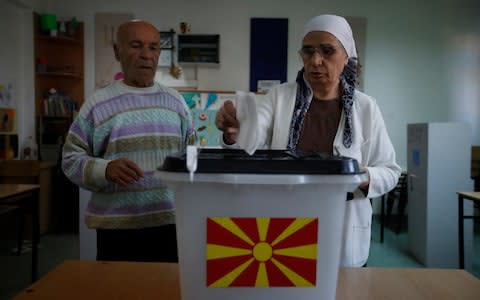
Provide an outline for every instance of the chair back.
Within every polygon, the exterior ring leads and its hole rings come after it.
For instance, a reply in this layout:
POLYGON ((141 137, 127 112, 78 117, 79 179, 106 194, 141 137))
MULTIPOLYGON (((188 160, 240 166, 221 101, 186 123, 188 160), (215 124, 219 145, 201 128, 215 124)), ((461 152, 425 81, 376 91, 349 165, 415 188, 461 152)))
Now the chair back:
POLYGON ((472 146, 471 161, 471 177, 475 182, 475 187, 474 191, 480 191, 480 146, 472 146))

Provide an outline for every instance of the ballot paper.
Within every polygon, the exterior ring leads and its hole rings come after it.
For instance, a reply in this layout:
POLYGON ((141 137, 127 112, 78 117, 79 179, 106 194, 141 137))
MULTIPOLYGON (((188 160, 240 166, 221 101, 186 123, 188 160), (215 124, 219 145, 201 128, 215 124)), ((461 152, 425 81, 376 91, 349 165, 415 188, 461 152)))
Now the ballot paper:
POLYGON ((187 168, 189 172, 190 178, 190 182, 193 182, 193 176, 196 170, 197 170, 198 152, 197 147, 192 145, 188 145, 187 147, 186 158, 186 162, 187 168))
POLYGON ((240 91, 236 91, 236 117, 240 124, 240 126, 237 138, 237 143, 238 147, 242 149, 251 155, 255 152, 257 148, 256 136, 257 125, 258 123, 256 107, 255 94, 251 92, 240 91))

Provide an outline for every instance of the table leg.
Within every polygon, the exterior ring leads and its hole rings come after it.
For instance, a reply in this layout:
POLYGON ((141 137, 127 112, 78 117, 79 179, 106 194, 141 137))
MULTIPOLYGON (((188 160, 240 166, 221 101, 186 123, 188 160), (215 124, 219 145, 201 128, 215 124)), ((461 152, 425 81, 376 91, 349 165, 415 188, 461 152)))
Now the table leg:
POLYGON ((463 201, 463 196, 459 195, 458 196, 458 230, 459 238, 458 236, 459 256, 459 267, 460 269, 464 269, 464 218, 463 206, 464 208, 463 201))
POLYGON ((32 202, 32 268, 31 279, 32 283, 37 280, 38 270, 38 249, 40 233, 39 216, 39 208, 38 189, 32 193, 31 204, 32 202))

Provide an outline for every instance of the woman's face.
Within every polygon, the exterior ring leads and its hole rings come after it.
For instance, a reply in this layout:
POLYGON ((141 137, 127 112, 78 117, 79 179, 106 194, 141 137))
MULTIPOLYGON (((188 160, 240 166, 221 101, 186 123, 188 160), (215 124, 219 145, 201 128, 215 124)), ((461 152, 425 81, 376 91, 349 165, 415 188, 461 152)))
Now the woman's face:
POLYGON ((299 51, 303 61, 305 72, 305 77, 312 87, 319 86, 329 87, 338 85, 340 76, 344 68, 348 61, 348 57, 341 43, 337 40, 335 36, 327 32, 321 31, 309 32, 304 38, 302 47, 299 51))

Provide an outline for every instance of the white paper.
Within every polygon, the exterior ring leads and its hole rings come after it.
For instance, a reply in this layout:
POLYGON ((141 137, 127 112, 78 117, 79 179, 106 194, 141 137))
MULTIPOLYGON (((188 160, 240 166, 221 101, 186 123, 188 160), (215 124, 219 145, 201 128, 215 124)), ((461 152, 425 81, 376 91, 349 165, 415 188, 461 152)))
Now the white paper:
POLYGON ((189 172, 190 176, 190 180, 192 183, 193 179, 193 175, 197 168, 197 160, 198 154, 197 147, 195 146, 189 146, 191 145, 187 146, 186 159, 187 168, 189 172))
POLYGON ((257 147, 256 138, 256 131, 258 122, 257 115, 255 97, 254 93, 250 92, 238 91, 236 93, 236 117, 240 124, 237 140, 237 144, 240 148, 244 150, 250 155, 251 155, 255 152, 257 147))

